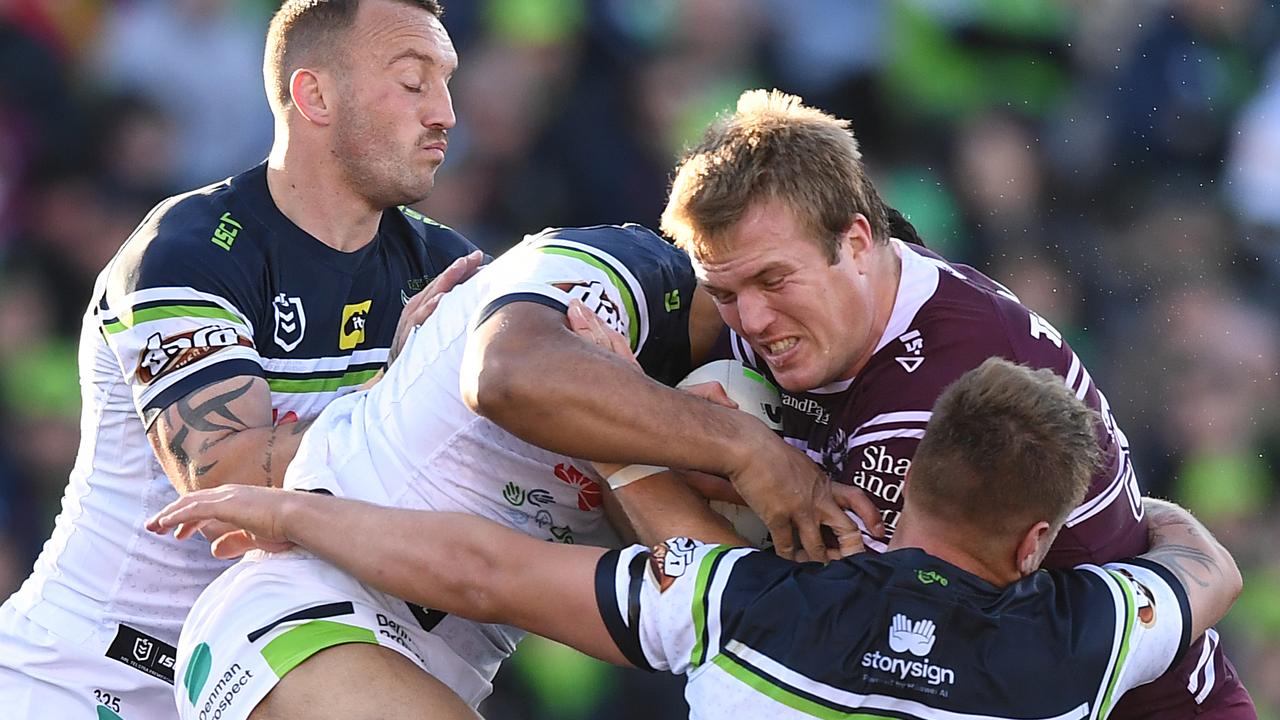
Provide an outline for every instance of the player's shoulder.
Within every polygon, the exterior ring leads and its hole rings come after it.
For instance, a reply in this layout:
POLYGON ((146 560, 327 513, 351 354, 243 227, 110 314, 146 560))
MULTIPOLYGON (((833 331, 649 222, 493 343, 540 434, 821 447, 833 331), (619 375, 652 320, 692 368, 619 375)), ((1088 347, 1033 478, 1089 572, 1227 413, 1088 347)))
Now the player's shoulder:
POLYGON ((436 265, 445 266, 454 259, 468 254, 478 249, 474 244, 458 231, 408 206, 399 206, 387 211, 391 227, 401 237, 429 256, 436 265))
POLYGON ((111 263, 109 275, 114 290, 128 292, 155 286, 189 284, 200 278, 225 273, 238 276, 262 263, 263 252, 258 243, 242 241, 246 227, 257 223, 235 198, 245 192, 241 180, 247 173, 165 199, 153 208, 125 242, 111 263))
MULTIPOLYGON (((1056 367, 1066 361, 1070 354, 1061 334, 1041 316, 1028 307, 1009 289, 970 266, 952 262, 924 248, 909 245, 904 250, 904 292, 928 294, 908 326, 887 344, 891 349, 918 348, 922 351, 898 354, 940 358, 932 367, 953 366, 962 372, 975 366, 987 357, 996 356, 1041 367, 1056 367)), ((912 364, 917 361, 902 359, 900 363, 912 364)))
POLYGON ((639 224, 629 223, 621 225, 602 225, 568 228, 548 228, 526 239, 529 247, 540 252, 571 254, 575 251, 594 258, 622 266, 633 272, 655 267, 667 269, 691 268, 691 263, 685 253, 653 231, 639 224))

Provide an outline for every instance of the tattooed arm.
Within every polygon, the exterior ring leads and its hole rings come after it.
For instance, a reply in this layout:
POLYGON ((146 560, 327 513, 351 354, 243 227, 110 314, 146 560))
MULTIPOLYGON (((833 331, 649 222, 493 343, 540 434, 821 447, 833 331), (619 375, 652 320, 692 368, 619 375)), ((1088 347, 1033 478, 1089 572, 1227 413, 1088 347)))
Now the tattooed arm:
POLYGON ((227 484, 261 485, 278 488, 310 421, 273 426, 270 392, 263 378, 242 376, 213 383, 180 399, 161 412, 149 430, 148 437, 164 470, 180 493, 227 484))
POLYGON ((1232 556, 1188 511, 1172 503, 1145 497, 1143 501, 1149 525, 1150 549, 1143 557, 1167 568, 1180 582, 1187 593, 1192 615, 1192 638, 1197 637, 1223 618, 1242 590, 1242 578, 1232 556))

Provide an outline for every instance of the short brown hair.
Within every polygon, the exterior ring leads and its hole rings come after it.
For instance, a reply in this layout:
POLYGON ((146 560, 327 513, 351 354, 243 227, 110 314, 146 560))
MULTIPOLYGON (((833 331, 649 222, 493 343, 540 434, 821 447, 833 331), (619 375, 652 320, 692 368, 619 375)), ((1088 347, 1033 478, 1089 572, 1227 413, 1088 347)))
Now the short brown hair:
POLYGON ((714 250, 719 236, 738 222, 752 203, 774 199, 785 202, 803 223, 821 242, 830 262, 836 262, 840 237, 859 213, 867 217, 874 238, 881 243, 889 239, 886 208, 867 175, 850 123, 803 104, 799 97, 778 91, 752 90, 741 94, 735 112, 712 123, 701 142, 685 154, 677 167, 668 203, 661 220, 661 229, 686 251, 714 250))
MULTIPOLYGON (((329 49, 333 47, 338 34, 348 29, 354 21, 362 0, 285 0, 269 22, 264 60, 264 78, 268 95, 275 109, 287 108, 291 102, 289 83, 294 70, 308 62, 310 53, 318 49, 329 49)), ((420 8, 439 18, 444 14, 440 0, 391 0, 420 8)))
POLYGON ((924 436, 914 456, 907 491, 912 503, 935 517, 1001 535, 1023 532, 1035 522, 1047 521, 1055 530, 1083 499, 1100 459, 1096 430, 1097 414, 1084 405, 1053 371, 1032 369, 993 357, 949 386, 936 402, 924 436))

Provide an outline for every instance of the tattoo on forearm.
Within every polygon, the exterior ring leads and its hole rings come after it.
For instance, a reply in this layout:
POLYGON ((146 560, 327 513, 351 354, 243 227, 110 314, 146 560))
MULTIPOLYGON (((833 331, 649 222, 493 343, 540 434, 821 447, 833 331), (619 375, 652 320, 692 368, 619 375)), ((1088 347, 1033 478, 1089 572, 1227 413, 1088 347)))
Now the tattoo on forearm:
POLYGON ((1161 528, 1154 533, 1155 547, 1147 554, 1148 558, 1159 563, 1169 569, 1185 587, 1197 586, 1202 588, 1209 587, 1211 581, 1222 576, 1222 572, 1214 558, 1199 548, 1181 543, 1175 536, 1180 534, 1196 538, 1200 535, 1194 526, 1180 525, 1184 532, 1178 533, 1174 527, 1161 528))
POLYGON ((277 427, 272 429, 267 439, 264 462, 262 468, 266 476, 266 487, 273 487, 272 473, 274 445, 279 428, 277 427))
POLYGON ((192 408, 189 397, 180 400, 175 404, 182 421, 193 429, 201 432, 234 431, 245 429, 248 425, 229 409, 228 405, 246 394, 254 383, 250 380, 241 386, 218 395, 192 408), (213 422, 216 417, 236 424, 230 425, 213 422))

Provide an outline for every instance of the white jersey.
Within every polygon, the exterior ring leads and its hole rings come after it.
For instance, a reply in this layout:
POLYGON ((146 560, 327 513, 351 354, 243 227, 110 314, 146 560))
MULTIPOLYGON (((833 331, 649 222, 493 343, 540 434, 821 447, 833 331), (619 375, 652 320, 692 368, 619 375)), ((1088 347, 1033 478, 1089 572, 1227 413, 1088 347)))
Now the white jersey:
POLYGON ((352 391, 383 365, 403 304, 402 298, 473 247, 454 232, 398 210, 387 211, 375 240, 356 253, 338 253, 300 230, 278 211, 267 192, 265 165, 225 181, 166 201, 149 214, 97 280, 80 338, 81 444, 54 530, 27 581, 6 606, 103 662, 121 662, 158 680, 173 682, 174 649, 184 617, 200 591, 228 565, 212 557, 204 540, 181 541, 145 531, 144 521, 178 496, 147 440, 147 429, 161 411, 205 385, 237 377, 261 377, 270 385, 274 410, 281 421, 312 419, 329 400, 352 391), (360 308, 360 333, 346 332, 351 308, 360 308))
MULTIPOLYGON (((550 230, 526 240, 444 297, 428 321, 414 332, 384 378, 370 390, 340 398, 325 408, 307 433, 285 477, 286 489, 316 491, 406 509, 462 512, 479 516, 547 541, 613 546, 618 541, 602 512, 601 480, 586 461, 550 452, 523 441, 468 409, 461 396, 460 375, 473 330, 506 304, 529 301, 564 311, 573 297, 581 300, 611 327, 629 338, 640 364, 651 377, 672 385, 689 372, 688 305, 695 283, 687 257, 653 233, 638 226, 550 230)), ((186 682, 175 688, 182 717, 197 717, 204 709, 227 707, 223 720, 245 718, 278 680, 312 654, 334 644, 375 641, 403 654, 475 706, 491 691, 490 680, 524 633, 508 626, 481 624, 399 601, 367 587, 316 558, 297 552, 250 557, 222 576, 196 601, 179 643, 179 674, 207 678, 245 678, 236 697, 228 697, 228 686, 206 681, 186 682), (276 649, 289 647, 288 662, 281 662, 276 649)))
POLYGON ((606 554, 597 565, 596 594, 603 621, 621 652, 637 667, 688 675, 686 699, 697 720, 775 720, 811 718, 917 718, 924 720, 1101 720, 1126 691, 1160 677, 1188 647, 1191 619, 1186 592, 1168 569, 1144 559, 1041 572, 1001 589, 918 549, 856 555, 824 566, 793 563, 768 553, 677 538, 649 550, 636 546, 606 554))

